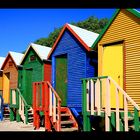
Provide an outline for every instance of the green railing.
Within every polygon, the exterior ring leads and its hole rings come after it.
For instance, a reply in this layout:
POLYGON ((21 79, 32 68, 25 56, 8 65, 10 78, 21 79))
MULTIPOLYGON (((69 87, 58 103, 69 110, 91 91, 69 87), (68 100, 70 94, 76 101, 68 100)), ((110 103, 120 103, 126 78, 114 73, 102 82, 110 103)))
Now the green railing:
POLYGON ((82 79, 83 89, 83 102, 82 100, 83 106, 83 111, 82 109, 83 115, 83 130, 86 131, 91 131, 91 127, 90 118, 91 115, 96 115, 100 116, 103 114, 104 114, 105 120, 105 131, 111 131, 111 125, 110 125, 113 121, 114 128, 115 126, 116 131, 128 131, 128 116, 129 112, 128 107, 128 103, 132 103, 130 104, 133 105, 134 109, 134 129, 135 131, 139 131, 139 112, 140 108, 139 107, 128 95, 111 77, 107 76, 100 76, 102 77, 97 77, 82 79), (115 93, 113 92, 114 95, 112 99, 110 91, 111 86, 114 86, 115 93), (122 129, 122 124, 120 121, 120 111, 121 113, 123 109, 123 127, 122 129), (115 107, 114 111, 112 112, 111 101, 115 102, 115 107), (120 95, 122 96, 123 102, 123 107, 120 107, 122 101, 120 101, 120 95), (112 113, 115 112, 115 116, 111 115, 114 114, 112 113))
POLYGON ((18 110, 16 112, 16 120, 19 121, 22 119, 23 122, 27 124, 28 122, 28 110, 30 107, 27 103, 23 96, 18 88, 14 89, 11 89, 10 94, 10 120, 13 121, 14 119, 14 113, 13 109, 14 109, 18 110))

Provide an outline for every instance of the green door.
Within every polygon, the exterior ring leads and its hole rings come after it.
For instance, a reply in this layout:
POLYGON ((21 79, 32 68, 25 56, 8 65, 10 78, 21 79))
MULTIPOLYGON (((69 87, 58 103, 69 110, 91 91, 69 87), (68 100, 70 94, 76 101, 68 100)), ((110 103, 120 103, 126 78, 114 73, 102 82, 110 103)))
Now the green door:
POLYGON ((56 91, 60 97, 62 102, 61 103, 62 106, 67 106, 67 56, 65 55, 60 55, 62 56, 56 57, 56 91))
POLYGON ((25 83, 26 87, 25 92, 26 96, 25 94, 27 104, 32 105, 32 69, 26 69, 26 80, 25 78, 26 81, 25 83))

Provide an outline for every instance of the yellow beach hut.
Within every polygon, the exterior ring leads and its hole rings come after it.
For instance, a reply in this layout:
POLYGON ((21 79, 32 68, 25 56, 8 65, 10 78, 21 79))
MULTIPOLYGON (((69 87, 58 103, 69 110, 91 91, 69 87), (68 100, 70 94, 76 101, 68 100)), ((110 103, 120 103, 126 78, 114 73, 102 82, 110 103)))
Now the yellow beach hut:
POLYGON ((89 78, 87 79, 83 79, 83 122, 84 126, 83 127, 85 131, 91 130, 91 125, 89 117, 89 113, 92 116, 103 116, 105 123, 104 127, 105 131, 127 131, 131 130, 140 131, 140 123, 139 119, 140 111, 140 12, 135 9, 117 9, 113 16, 108 23, 101 33, 92 46, 94 50, 98 51, 98 77, 89 78))
POLYGON ((5 57, 0 57, 0 94, 2 97, 2 91, 3 91, 2 87, 2 83, 3 71, 1 69, 3 63, 5 59, 5 57))
MULTIPOLYGON (((140 93, 139 95, 140 89, 140 54, 139 56, 140 50, 140 12, 134 9, 118 9, 112 18, 109 23, 100 35, 99 37, 93 45, 93 49, 98 43, 98 76, 111 76, 123 89, 140 107, 140 93)), ((112 100, 112 107, 116 107, 116 103, 112 100)), ((123 99, 120 97, 121 98, 120 107, 124 106, 123 105, 123 99)), ((129 105, 129 109, 132 109, 132 105, 133 104, 129 105)), ((111 96, 113 97, 112 98, 116 99, 115 94, 111 96)), ((112 87, 111 91, 115 90, 112 87)))

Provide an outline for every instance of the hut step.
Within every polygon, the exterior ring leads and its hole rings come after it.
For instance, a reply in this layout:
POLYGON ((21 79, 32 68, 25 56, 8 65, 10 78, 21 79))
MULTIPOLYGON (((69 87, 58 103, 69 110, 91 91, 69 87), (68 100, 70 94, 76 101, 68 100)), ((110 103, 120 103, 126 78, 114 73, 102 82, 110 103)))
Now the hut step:
POLYGON ((67 121, 61 121, 61 125, 69 124, 73 124, 75 122, 73 120, 69 120, 67 121))
POLYGON ((70 127, 72 128, 61 128, 62 133, 63 132, 68 132, 77 131, 79 130, 75 127, 70 127))

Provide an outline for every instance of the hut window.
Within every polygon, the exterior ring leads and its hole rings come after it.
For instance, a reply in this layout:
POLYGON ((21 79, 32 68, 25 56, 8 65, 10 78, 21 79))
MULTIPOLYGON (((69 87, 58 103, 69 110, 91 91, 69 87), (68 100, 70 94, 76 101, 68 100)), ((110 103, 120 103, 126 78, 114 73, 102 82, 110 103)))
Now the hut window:
POLYGON ((13 65, 12 61, 9 61, 9 67, 13 65))
POLYGON ((36 60, 36 56, 35 55, 31 55, 30 57, 30 61, 35 61, 36 60))

